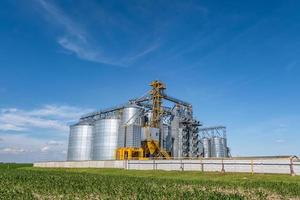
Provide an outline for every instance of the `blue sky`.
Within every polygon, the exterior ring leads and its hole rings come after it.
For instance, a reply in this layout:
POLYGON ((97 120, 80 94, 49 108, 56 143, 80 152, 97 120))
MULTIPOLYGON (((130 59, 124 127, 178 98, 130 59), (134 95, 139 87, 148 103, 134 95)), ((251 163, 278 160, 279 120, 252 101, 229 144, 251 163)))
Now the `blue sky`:
POLYGON ((69 124, 74 122, 83 113, 125 102, 130 98, 140 96, 149 90, 149 81, 156 79, 163 80, 167 85, 167 92, 171 95, 192 103, 195 115, 205 126, 226 125, 229 143, 233 156, 262 155, 284 155, 289 154, 300 155, 299 135, 300 125, 300 96, 299 92, 300 86, 300 2, 295 0, 279 1, 274 0, 256 1, 166 1, 115 1, 31 0, 27 1, 5 0, 0 2, 0 161, 28 162, 38 160, 65 159, 69 124))

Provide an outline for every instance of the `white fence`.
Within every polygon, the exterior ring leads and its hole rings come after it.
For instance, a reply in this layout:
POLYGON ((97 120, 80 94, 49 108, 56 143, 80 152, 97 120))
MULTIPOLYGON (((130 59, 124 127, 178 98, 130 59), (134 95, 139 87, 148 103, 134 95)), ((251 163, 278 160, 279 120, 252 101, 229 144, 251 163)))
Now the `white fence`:
POLYGON ((287 159, 265 159, 253 160, 255 159, 247 160, 236 160, 232 159, 216 160, 206 160, 161 160, 141 161, 135 160, 127 161, 126 165, 126 169, 149 170, 170 170, 193 171, 198 171, 221 172, 234 172, 257 173, 268 173, 291 174, 300 175, 300 162, 294 161, 287 159))
POLYGON ((118 168, 132 170, 130 169, 139 170, 168 170, 191 171, 214 172, 234 172, 257 173, 276 173, 283 174, 300 175, 300 162, 297 158, 293 157, 286 157, 282 158, 249 158, 211 159, 203 159, 187 160, 183 159, 179 160, 126 160, 122 161, 118 160, 102 161, 82 161, 50 162, 42 162, 34 163, 34 167, 66 168, 118 168))

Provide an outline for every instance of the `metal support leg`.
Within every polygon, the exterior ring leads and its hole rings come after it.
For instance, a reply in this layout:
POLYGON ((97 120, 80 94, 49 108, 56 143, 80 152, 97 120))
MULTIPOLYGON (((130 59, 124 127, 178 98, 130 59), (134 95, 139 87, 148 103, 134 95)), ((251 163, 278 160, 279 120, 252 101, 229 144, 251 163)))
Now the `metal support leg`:
POLYGON ((221 172, 224 173, 225 173, 225 171, 223 159, 222 160, 222 168, 221 172))
POLYGON ((293 158, 290 158, 290 174, 291 176, 295 176, 296 175, 294 171, 293 164, 293 158))

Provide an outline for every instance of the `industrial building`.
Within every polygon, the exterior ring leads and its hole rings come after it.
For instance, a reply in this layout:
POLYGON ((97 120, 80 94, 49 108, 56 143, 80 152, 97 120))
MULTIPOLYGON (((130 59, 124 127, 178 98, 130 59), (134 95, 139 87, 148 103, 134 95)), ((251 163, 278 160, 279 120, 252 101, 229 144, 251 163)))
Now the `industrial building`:
POLYGON ((223 126, 210 127, 202 128, 203 125, 193 115, 192 105, 189 103, 170 96, 166 92, 166 85, 159 81, 153 81, 150 85, 152 88, 147 94, 139 98, 135 98, 130 100, 124 104, 110 108, 86 114, 80 118, 78 123, 70 126, 70 130, 67 159, 69 161, 108 160, 137 160, 160 159, 211 158, 212 157, 221 158, 230 156, 226 136, 226 128, 223 126), (170 102, 167 107, 163 103, 166 101, 170 102))

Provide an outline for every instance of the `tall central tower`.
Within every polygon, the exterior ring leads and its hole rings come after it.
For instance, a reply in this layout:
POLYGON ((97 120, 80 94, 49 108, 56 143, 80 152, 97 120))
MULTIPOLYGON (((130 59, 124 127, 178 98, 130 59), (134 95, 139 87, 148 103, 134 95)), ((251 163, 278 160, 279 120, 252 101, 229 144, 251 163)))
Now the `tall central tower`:
POLYGON ((149 84, 152 86, 152 90, 150 90, 150 93, 152 101, 153 106, 152 109, 152 118, 150 124, 150 126, 155 128, 159 128, 160 124, 160 120, 161 116, 163 113, 162 104, 162 100, 164 92, 165 88, 166 90, 165 84, 157 80, 154 81, 149 84))

